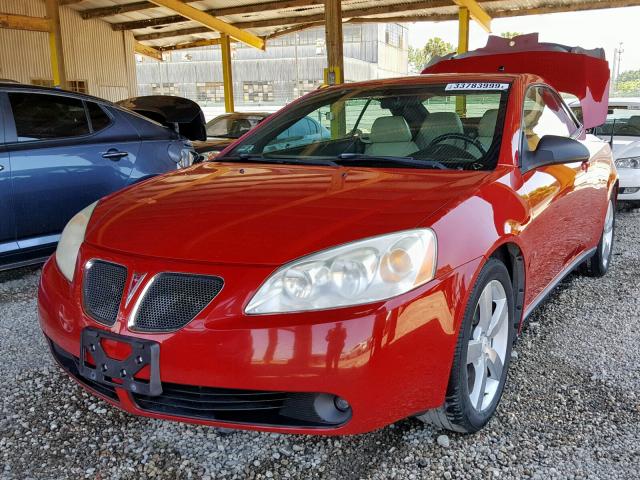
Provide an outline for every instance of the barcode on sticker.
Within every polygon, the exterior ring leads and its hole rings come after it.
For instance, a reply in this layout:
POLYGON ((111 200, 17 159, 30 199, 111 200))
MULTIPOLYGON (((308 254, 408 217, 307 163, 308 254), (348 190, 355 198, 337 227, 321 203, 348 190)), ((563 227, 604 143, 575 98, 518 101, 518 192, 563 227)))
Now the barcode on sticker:
POLYGON ((507 90, 510 84, 506 83, 488 83, 484 82, 480 83, 468 82, 466 83, 451 83, 446 85, 445 91, 460 90, 507 90))

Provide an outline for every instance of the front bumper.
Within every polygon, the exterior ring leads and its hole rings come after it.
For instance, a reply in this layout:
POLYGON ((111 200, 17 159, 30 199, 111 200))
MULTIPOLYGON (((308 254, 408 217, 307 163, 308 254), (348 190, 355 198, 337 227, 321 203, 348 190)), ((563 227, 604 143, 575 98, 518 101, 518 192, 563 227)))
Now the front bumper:
POLYGON ((618 168, 619 180, 620 179, 618 200, 623 201, 640 201, 640 169, 618 168), (638 188, 638 190, 632 193, 626 193, 624 190, 638 188))
MULTIPOLYGON (((122 306, 115 324, 109 328, 98 324, 83 312, 81 297, 82 269, 77 267, 74 284, 69 284, 59 271, 52 257, 44 267, 39 290, 39 317, 42 330, 51 343, 54 356, 67 372, 88 390, 124 410, 137 415, 202 424, 292 433, 349 434, 371 431, 411 415, 439 406, 443 403, 459 326, 469 290, 481 259, 469 263, 403 296, 378 304, 307 313, 249 316, 242 314, 242 306, 253 290, 243 289, 243 285, 259 285, 272 268, 184 264, 175 262, 118 255, 85 245, 81 249, 79 267, 95 257, 129 266, 128 286, 133 272, 177 271, 222 276, 226 286, 217 298, 193 320, 179 331, 168 333, 136 333, 128 329, 127 322, 130 307, 122 306), (137 395, 123 388, 93 383, 77 373, 81 334, 88 327, 157 343, 160 349, 159 370, 164 394, 155 397, 137 395), (351 405, 346 415, 318 419, 318 409, 338 396, 351 405), (231 407, 225 413, 213 407, 246 399, 256 402, 253 410, 246 401, 241 415, 231 407), (345 329, 343 345, 329 345, 330 329, 345 329)), ((139 378, 144 380, 146 372, 141 370, 139 378)))

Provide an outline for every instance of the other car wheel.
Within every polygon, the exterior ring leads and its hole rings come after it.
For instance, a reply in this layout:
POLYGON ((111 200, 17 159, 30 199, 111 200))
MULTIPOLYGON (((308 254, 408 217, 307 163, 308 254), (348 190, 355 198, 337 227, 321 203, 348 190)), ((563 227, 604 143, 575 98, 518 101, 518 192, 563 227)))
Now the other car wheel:
POLYGON ((602 233, 595 254, 585 262, 584 272, 589 276, 596 277, 602 277, 607 273, 611 260, 613 250, 616 210, 613 199, 610 199, 607 208, 602 233))
POLYGON ((435 426, 459 432, 470 433, 475 432, 482 428, 493 415, 500 399, 506 380, 515 333, 513 317, 514 305, 512 282, 507 269, 501 261, 491 257, 481 270, 466 308, 462 326, 458 338, 444 406, 421 414, 418 418, 435 426))

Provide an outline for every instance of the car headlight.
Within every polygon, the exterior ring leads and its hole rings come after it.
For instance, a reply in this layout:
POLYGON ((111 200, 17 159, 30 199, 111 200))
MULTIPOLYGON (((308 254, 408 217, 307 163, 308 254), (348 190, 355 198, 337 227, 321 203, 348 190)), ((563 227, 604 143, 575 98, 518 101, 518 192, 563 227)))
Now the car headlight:
POLYGON ((615 161, 616 167, 621 168, 640 169, 640 156, 636 156, 632 157, 628 157, 620 158, 615 161))
POLYGON ((63 230, 56 251, 55 256, 58 267, 62 274, 71 282, 73 279, 76 263, 80 247, 84 239, 87 225, 98 202, 94 202, 75 215, 67 224, 63 230))
POLYGON ((407 292, 433 279, 437 261, 437 239, 432 229, 414 229, 365 239, 322 251, 297 260, 282 267, 269 277, 250 301, 245 310, 246 314, 261 314, 306 311, 341 307, 368 303, 387 299, 407 292))

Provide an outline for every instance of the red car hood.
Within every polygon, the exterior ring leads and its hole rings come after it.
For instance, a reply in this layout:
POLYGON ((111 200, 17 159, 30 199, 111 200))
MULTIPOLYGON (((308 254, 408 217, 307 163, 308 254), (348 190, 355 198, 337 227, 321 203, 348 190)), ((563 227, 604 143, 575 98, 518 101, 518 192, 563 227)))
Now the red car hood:
POLYGON ((464 198, 475 190, 482 179, 488 177, 486 172, 317 167, 306 166, 205 163, 193 168, 159 177, 116 194, 99 204, 95 211, 87 232, 86 241, 94 245, 128 253, 164 258, 206 262, 276 265, 322 249, 369 236, 420 226, 422 221, 453 200, 464 198))

